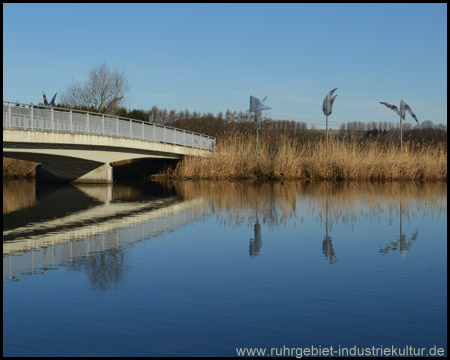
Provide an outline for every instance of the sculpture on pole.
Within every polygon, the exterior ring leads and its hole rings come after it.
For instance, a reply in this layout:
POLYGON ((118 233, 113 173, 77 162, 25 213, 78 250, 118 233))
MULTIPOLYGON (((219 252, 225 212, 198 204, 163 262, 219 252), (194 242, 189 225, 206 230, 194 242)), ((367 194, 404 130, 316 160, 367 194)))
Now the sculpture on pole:
POLYGON ((416 116, 409 105, 408 105, 404 99, 402 99, 400 104, 400 108, 399 110, 397 106, 384 102, 380 102, 380 104, 382 104, 391 109, 395 112, 400 116, 400 150, 402 147, 402 122, 405 121, 406 111, 408 111, 418 124, 419 122, 416 116))
POLYGON ((267 110, 272 108, 269 107, 264 105, 264 101, 267 99, 267 95, 262 101, 257 98, 254 96, 250 96, 250 108, 249 113, 253 112, 255 116, 256 141, 256 149, 258 153, 258 137, 261 119, 262 117, 262 110, 267 110))
POLYGON ((323 102, 323 113, 325 114, 326 118, 326 139, 327 157, 328 155, 328 117, 332 112, 332 108, 334 101, 337 96, 337 95, 332 96, 333 94, 337 89, 338 88, 335 88, 328 93, 323 102))
POLYGON ((55 93, 55 94, 51 100, 49 104, 46 97, 44 90, 43 92, 44 107, 45 105, 47 108, 51 108, 55 106, 55 101, 57 93, 55 93))

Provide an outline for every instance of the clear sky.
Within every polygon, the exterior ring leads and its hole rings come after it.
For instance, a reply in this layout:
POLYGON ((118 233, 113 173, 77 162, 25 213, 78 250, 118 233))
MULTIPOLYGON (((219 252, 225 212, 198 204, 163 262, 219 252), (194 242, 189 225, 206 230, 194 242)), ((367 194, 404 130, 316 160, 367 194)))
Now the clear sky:
MULTIPOLYGON (((266 114, 277 120, 282 118, 303 121, 322 129, 326 119, 322 112, 322 100, 331 89, 338 88, 330 123, 336 128, 348 121, 399 121, 396 114, 377 102, 385 101, 398 106, 404 97, 421 121, 430 120, 436 124, 447 122, 447 4, 53 4, 3 4, 3 100, 37 104, 42 101, 42 89, 49 99, 57 91, 59 95, 72 80, 86 81, 89 67, 104 62, 125 72, 132 88, 125 107, 148 110, 155 105, 160 108, 204 112, 246 111, 249 107, 249 96, 268 97, 265 104, 273 108, 266 114)), ((415 123, 408 114, 407 122, 415 123)))

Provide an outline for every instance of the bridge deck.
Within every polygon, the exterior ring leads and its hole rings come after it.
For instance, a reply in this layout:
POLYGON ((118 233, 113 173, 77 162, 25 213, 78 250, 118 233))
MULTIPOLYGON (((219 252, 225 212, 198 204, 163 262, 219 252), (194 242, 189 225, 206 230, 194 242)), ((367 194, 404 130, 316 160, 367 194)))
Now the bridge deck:
POLYGON ((101 135, 115 137, 129 138, 176 145, 201 149, 206 150, 212 150, 215 143, 215 138, 207 135, 204 135, 189 131, 132 119, 68 109, 57 108, 45 109, 29 104, 13 103, 4 101, 3 108, 3 129, 15 129, 39 131, 64 132, 67 133, 101 135))
POLYGON ((4 102, 3 109, 3 156, 40 163, 35 173, 39 181, 54 181, 98 183, 113 183, 113 170, 111 164, 125 160, 152 158, 179 160, 185 155, 196 156, 208 156, 215 143, 215 138, 188 131, 136 120, 67 109, 53 108, 49 109, 29 105, 4 102))

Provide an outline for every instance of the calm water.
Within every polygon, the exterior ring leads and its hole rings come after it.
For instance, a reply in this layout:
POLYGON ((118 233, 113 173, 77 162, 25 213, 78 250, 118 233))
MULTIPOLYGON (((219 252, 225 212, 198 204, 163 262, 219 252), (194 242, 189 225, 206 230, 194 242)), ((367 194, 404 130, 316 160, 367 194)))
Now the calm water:
POLYGON ((447 354, 447 185, 407 183, 383 184, 282 183, 268 184, 184 181, 167 184, 147 183, 106 186, 37 186, 32 182, 7 182, 3 187, 3 355, 8 356, 115 356, 236 355, 236 347, 360 347, 385 346, 442 347, 447 354))

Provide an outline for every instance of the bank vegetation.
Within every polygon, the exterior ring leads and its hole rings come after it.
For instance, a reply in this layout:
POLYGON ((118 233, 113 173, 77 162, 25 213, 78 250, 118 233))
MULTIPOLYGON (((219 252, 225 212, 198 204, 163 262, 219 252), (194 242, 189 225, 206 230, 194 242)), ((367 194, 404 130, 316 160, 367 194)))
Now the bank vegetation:
MULTIPOLYGON (((228 110, 224 113, 214 114, 160 109, 155 106, 148 110, 117 108, 115 114, 117 115, 179 128, 205 134, 216 137, 217 144, 211 156, 203 158, 187 157, 176 166, 169 167, 158 177, 173 178, 214 179, 247 179, 274 180, 278 179, 387 180, 447 180, 447 126, 426 121, 414 126, 409 122, 403 123, 403 150, 399 148, 400 129, 396 122, 349 122, 340 125, 339 130, 331 130, 327 153, 325 132, 303 122, 266 118, 262 120, 259 135, 259 148, 257 152, 253 118, 247 113, 228 110)), ((31 163, 3 158, 3 178, 34 177, 36 163, 31 163)), ((78 106, 82 110, 95 111, 94 107, 78 106)), ((61 107, 70 107, 66 104, 57 104, 61 107)))
POLYGON ((328 144, 321 138, 315 141, 300 141, 290 136, 282 135, 274 137, 263 133, 259 138, 257 148, 255 135, 249 132, 245 133, 231 132, 218 137, 215 150, 209 157, 186 157, 174 167, 168 168, 160 176, 168 178, 213 179, 253 179, 266 180, 289 179, 316 180, 447 180, 447 143, 422 143, 410 141, 403 144, 403 148, 399 149, 399 143, 390 141, 384 142, 350 137, 345 139, 334 137, 330 138, 328 144))
POLYGON ((7 180, 8 179, 21 179, 26 178, 30 179, 35 177, 35 168, 38 164, 38 163, 15 159, 3 157, 3 179, 7 180))

